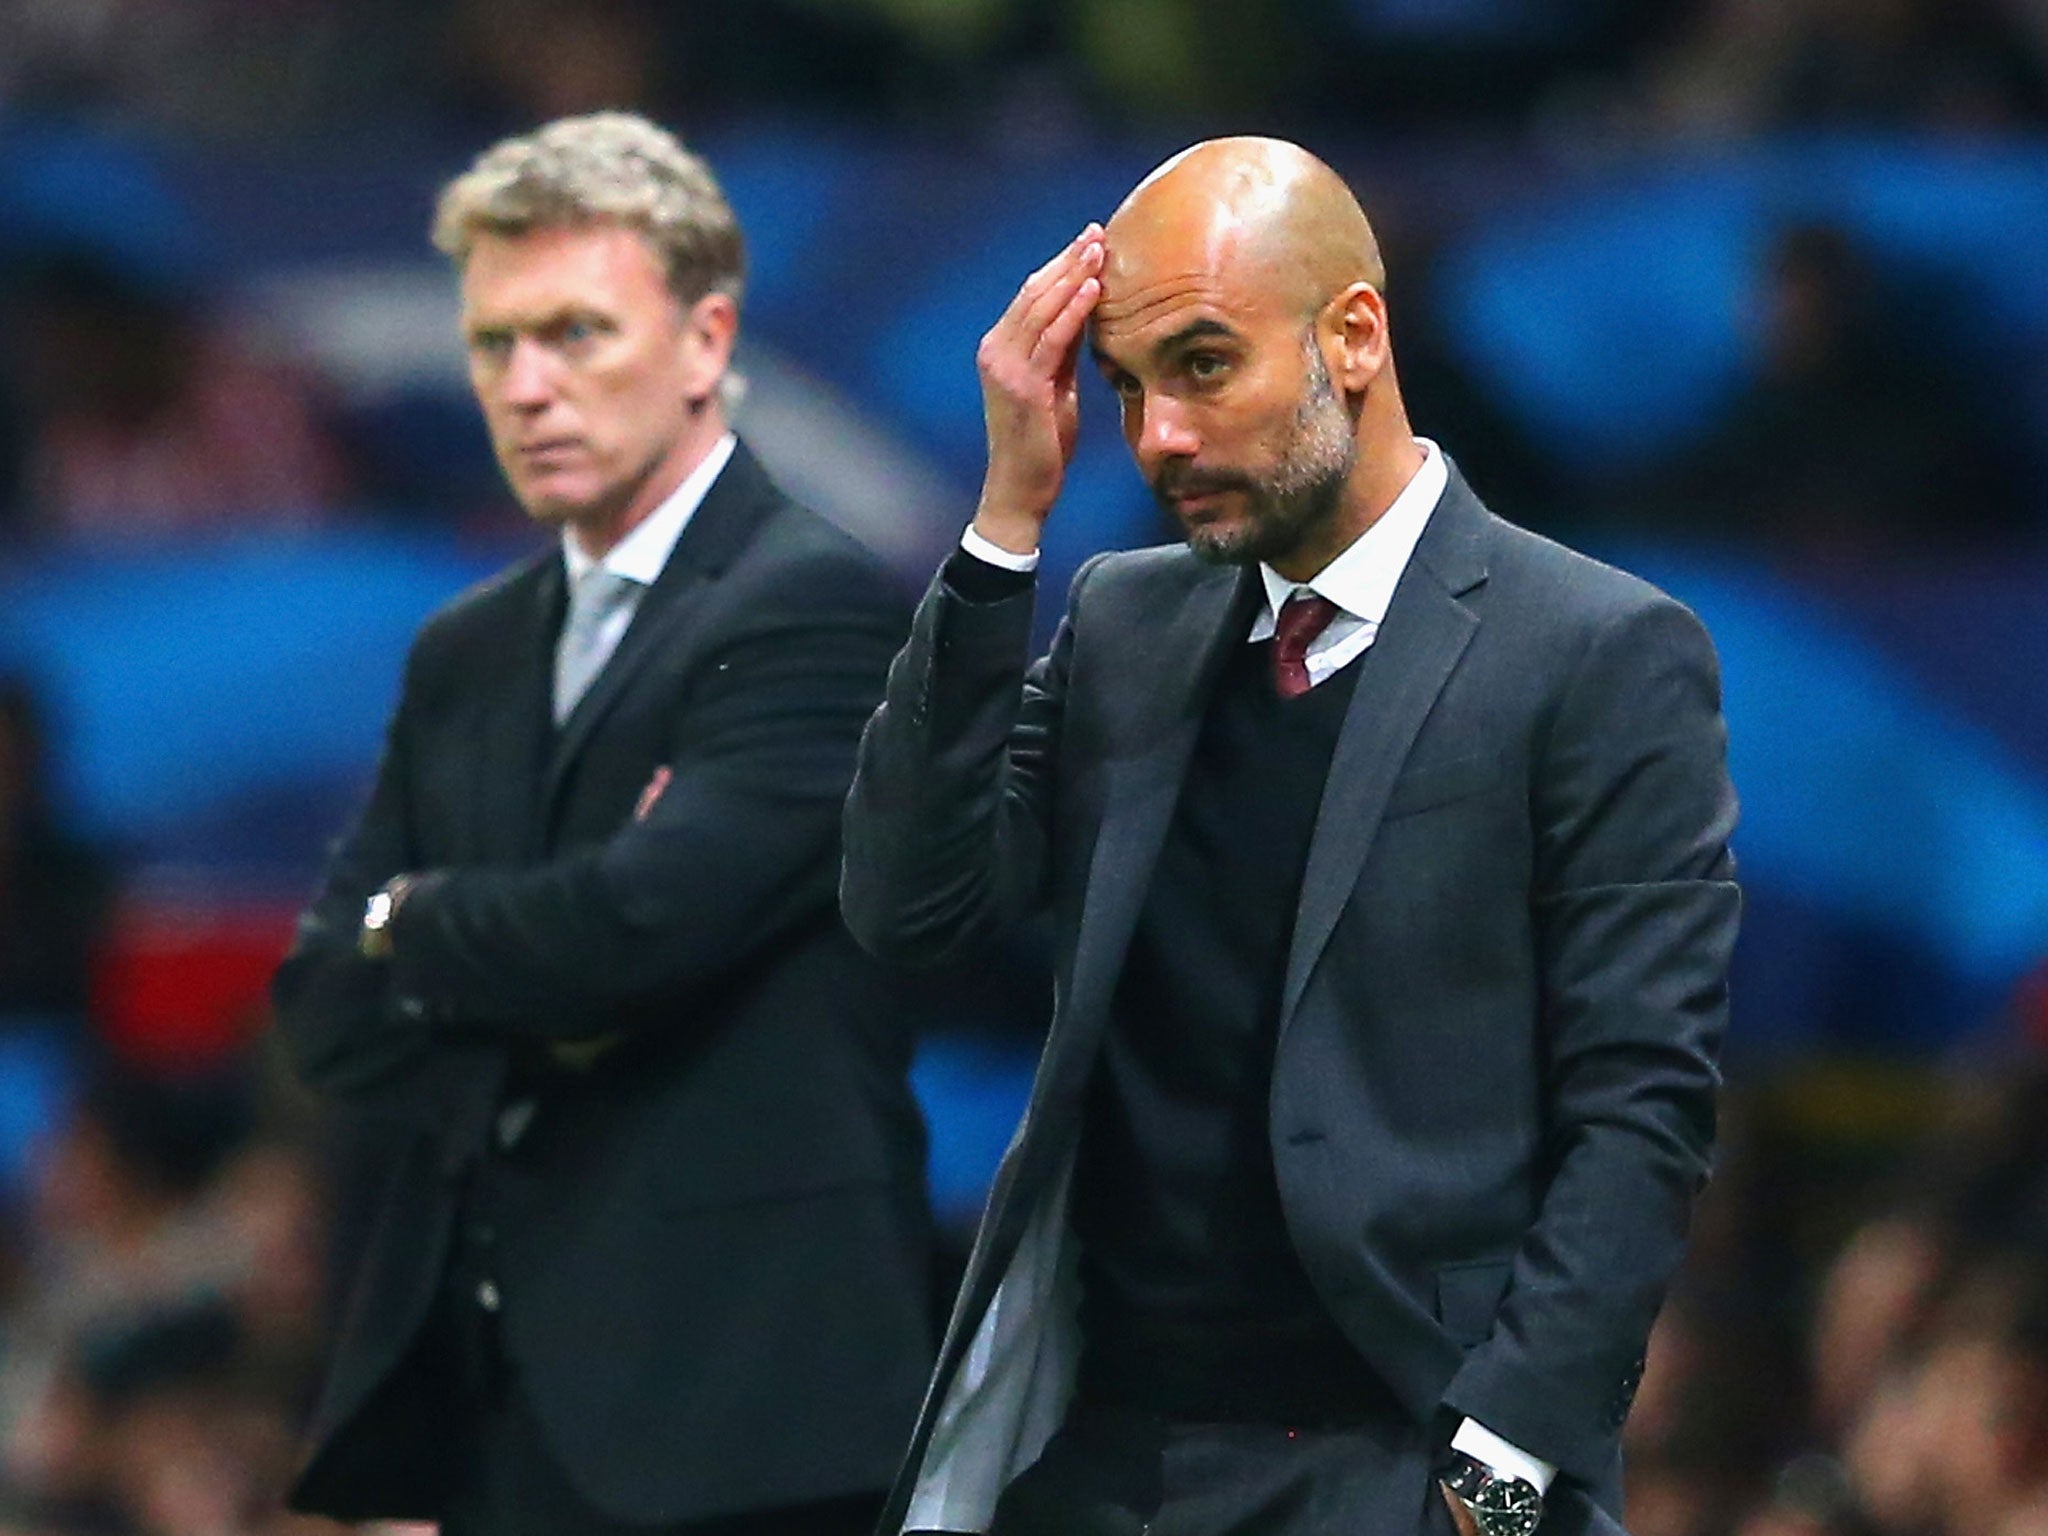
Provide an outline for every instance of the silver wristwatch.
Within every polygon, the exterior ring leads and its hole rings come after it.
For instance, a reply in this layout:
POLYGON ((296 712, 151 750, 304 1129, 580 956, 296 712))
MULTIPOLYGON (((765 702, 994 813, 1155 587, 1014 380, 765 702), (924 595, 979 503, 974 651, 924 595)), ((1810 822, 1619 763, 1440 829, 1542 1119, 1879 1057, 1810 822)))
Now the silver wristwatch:
POLYGON ((1543 1518, 1544 1498, 1534 1485, 1520 1478, 1499 1474, 1479 1460, 1463 1452, 1453 1451, 1438 1476, 1443 1486, 1463 1503, 1471 1514, 1480 1536, 1533 1536, 1543 1518))

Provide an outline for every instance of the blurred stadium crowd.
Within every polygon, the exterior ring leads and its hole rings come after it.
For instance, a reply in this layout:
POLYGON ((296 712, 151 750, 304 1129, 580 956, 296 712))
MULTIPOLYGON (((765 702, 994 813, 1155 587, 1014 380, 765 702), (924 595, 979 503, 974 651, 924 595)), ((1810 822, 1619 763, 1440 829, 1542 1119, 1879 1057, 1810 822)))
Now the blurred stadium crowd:
MULTIPOLYGON (((1636 1536, 2048 1536, 2048 544, 2048 5, 2039 0, 1031 0, 0 0, 0 1534, 198 1536, 311 1528, 277 1509, 362 1210, 347 1139, 287 1082, 264 1039, 263 984, 320 850, 363 785, 406 634, 428 606, 524 540, 462 393, 450 297, 424 246, 426 196, 491 136, 571 111, 636 105, 698 140, 728 179, 754 243, 747 431, 779 473, 920 578, 967 512, 980 443, 970 352, 1011 283, 1162 151, 1212 131, 1294 135, 1348 171, 1385 227, 1400 370, 1413 412, 1504 514, 1624 557, 1698 605, 1724 647, 1751 887, 1721 1165, 1630 1427, 1636 1536)), ((935 1129, 934 1189, 958 1239, 1021 1099, 1040 987, 1027 946, 987 978, 935 982, 922 1087, 935 1129)), ((1100 417, 1050 566, 1165 534, 1100 417)))

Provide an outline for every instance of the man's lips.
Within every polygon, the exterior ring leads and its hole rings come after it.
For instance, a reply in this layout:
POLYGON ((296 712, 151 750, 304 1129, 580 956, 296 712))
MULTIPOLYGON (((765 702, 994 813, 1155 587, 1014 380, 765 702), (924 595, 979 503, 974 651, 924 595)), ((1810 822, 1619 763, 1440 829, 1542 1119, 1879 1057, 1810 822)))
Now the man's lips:
POLYGON ((1235 487, 1216 485, 1166 487, 1161 496, 1175 512, 1182 516, 1199 516, 1215 512, 1222 498, 1230 493, 1235 487))
POLYGON ((581 439, 569 438, 556 438, 516 446, 516 453, 521 461, 530 464, 545 464, 558 461, 582 449, 581 439))

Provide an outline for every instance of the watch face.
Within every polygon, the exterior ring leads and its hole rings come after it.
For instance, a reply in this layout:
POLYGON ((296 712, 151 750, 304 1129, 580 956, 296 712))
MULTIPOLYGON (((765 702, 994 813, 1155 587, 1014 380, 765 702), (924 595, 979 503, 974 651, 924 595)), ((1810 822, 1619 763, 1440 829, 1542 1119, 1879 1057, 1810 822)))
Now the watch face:
POLYGON ((1541 1496, 1528 1484, 1517 1479, 1497 1479, 1490 1479, 1469 1503, 1483 1536, 1532 1536, 1541 1521, 1543 1506, 1541 1496))

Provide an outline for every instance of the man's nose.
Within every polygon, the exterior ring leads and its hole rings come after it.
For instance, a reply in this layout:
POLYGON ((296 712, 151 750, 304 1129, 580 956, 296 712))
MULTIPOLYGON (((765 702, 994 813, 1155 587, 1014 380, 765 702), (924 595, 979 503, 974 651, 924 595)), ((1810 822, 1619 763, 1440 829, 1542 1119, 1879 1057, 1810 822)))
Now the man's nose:
POLYGON ((1200 445, 1199 435, 1194 431, 1184 406, 1169 396, 1153 393, 1142 401, 1134 452, 1142 466, 1154 470, 1167 459, 1195 457, 1200 445))
POLYGON ((502 382, 503 397, 508 405, 524 410, 539 410, 553 399, 553 371, 544 348, 530 338, 520 337, 514 341, 507 359, 502 382))

